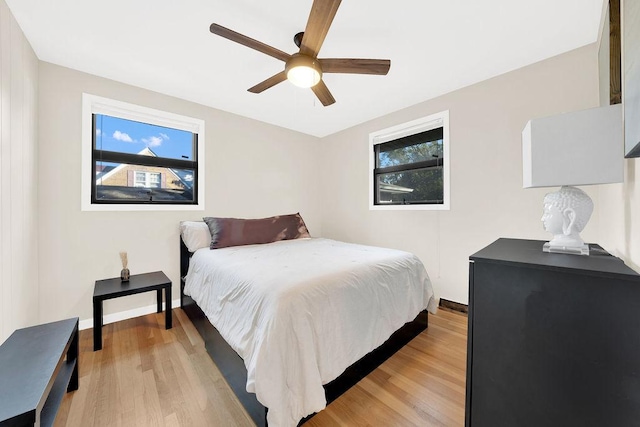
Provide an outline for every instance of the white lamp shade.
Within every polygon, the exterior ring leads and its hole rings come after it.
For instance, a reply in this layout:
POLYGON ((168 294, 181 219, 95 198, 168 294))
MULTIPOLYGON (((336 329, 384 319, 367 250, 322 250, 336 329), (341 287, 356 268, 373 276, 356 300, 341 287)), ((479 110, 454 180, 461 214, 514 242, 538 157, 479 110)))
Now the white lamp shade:
POLYGON ((583 185, 623 182, 624 152, 622 106, 619 104, 563 114, 549 117, 529 120, 522 133, 523 161, 523 188, 571 185, 583 185))

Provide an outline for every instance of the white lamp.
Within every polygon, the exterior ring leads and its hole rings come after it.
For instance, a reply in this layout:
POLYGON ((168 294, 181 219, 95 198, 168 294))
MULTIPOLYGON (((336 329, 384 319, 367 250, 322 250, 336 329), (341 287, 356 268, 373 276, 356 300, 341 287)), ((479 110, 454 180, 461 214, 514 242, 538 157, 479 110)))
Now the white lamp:
POLYGON ((588 255, 590 250, 579 235, 587 223, 593 210, 593 203, 588 195, 573 185, 585 185, 623 182, 623 129, 621 104, 568 113, 550 117, 529 120, 522 133, 523 155, 523 188, 562 186, 558 191, 545 195, 543 220, 545 229, 554 235, 553 239, 544 245, 543 251, 588 255))
POLYGON ((318 60, 309 56, 301 54, 293 54, 286 64, 285 69, 287 79, 297 86, 307 88, 314 86, 319 82, 322 76, 322 70, 318 60))

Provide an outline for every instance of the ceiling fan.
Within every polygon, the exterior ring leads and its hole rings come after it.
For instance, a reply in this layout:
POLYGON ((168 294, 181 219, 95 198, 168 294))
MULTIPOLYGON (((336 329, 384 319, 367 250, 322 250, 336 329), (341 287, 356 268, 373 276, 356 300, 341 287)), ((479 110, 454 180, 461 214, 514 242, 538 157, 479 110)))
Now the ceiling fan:
POLYGON ((322 73, 340 73, 386 75, 390 67, 390 60, 336 58, 324 59, 316 58, 319 52, 340 4, 342 0, 314 0, 305 31, 294 35, 294 42, 299 48, 299 52, 292 55, 214 23, 209 27, 212 33, 261 52, 285 62, 285 69, 247 90, 253 93, 260 93, 288 79, 294 84, 301 87, 310 87, 321 103, 325 106, 331 105, 336 101, 322 79, 322 73))

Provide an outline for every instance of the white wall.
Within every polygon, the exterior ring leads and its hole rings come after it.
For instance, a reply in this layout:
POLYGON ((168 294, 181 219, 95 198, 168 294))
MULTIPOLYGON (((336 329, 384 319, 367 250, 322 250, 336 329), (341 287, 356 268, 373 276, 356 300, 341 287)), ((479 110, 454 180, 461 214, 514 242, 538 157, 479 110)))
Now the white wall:
POLYGON ((597 206, 601 218, 600 237, 600 244, 611 253, 623 259, 627 265, 640 273, 640 175, 640 159, 626 159, 625 164, 625 183, 603 186, 600 190, 600 202, 597 206))
MULTIPOLYGON (((597 206, 601 220, 600 225, 600 236, 599 243, 611 253, 623 259, 625 263, 640 272, 640 178, 638 174, 640 166, 640 159, 625 159, 625 177, 623 183, 602 186, 600 190, 600 202, 597 206)), ((609 54, 608 37, 603 37, 604 42, 599 56, 600 72, 600 105, 608 105, 610 88, 609 79, 609 54)), ((602 34, 608 35, 608 13, 602 34)))
MULTIPOLYGON (((47 63, 41 61, 39 88, 40 110, 39 191, 40 236, 41 322, 72 316, 88 319, 92 317, 92 297, 95 279, 118 277, 121 268, 118 251, 128 251, 131 274, 163 270, 173 282, 173 293, 176 299, 179 294, 179 220, 200 219, 204 216, 260 217, 300 211, 312 235, 321 235, 318 155, 320 146, 316 138, 196 104, 47 63), (82 92, 206 120, 206 178, 205 211, 189 212, 84 212, 80 211, 81 143, 81 112, 82 92)), ((105 314, 127 310, 154 304, 153 292, 104 302, 105 314)))
MULTIPOLYGON (((597 54, 595 45, 590 45, 382 117, 325 138, 322 142, 323 198, 323 234, 327 237, 348 241, 396 248, 413 252, 424 262, 431 277, 438 297, 464 303, 468 302, 468 256, 500 237, 546 239, 550 237, 543 229, 540 221, 543 195, 553 189, 522 189, 521 131, 528 119, 598 106, 597 54), (438 112, 450 110, 451 170, 451 209, 447 211, 368 211, 368 133, 438 112)), ((597 241, 599 220, 596 213, 582 235, 586 240, 597 241)), ((598 187, 585 188, 598 205, 598 187)))
POLYGON ((37 108, 38 60, 6 4, 4 0, 0 0, 0 344, 16 329, 34 324, 38 321, 38 295, 37 174, 37 108))

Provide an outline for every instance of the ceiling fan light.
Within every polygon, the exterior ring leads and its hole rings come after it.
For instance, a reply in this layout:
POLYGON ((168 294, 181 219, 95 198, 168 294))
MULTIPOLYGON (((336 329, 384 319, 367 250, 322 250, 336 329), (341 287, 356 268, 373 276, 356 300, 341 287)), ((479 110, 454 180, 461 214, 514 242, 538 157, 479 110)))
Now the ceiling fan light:
POLYGON ((321 80, 322 75, 322 71, 317 60, 308 56, 297 54, 292 56, 285 66, 286 75, 288 80, 295 85, 300 87, 307 88, 314 86, 321 80))
POLYGON ((287 72, 287 78, 295 85, 303 88, 307 88, 311 87, 315 85, 319 82, 321 77, 319 72, 311 67, 303 66, 298 66, 291 69, 287 72))

